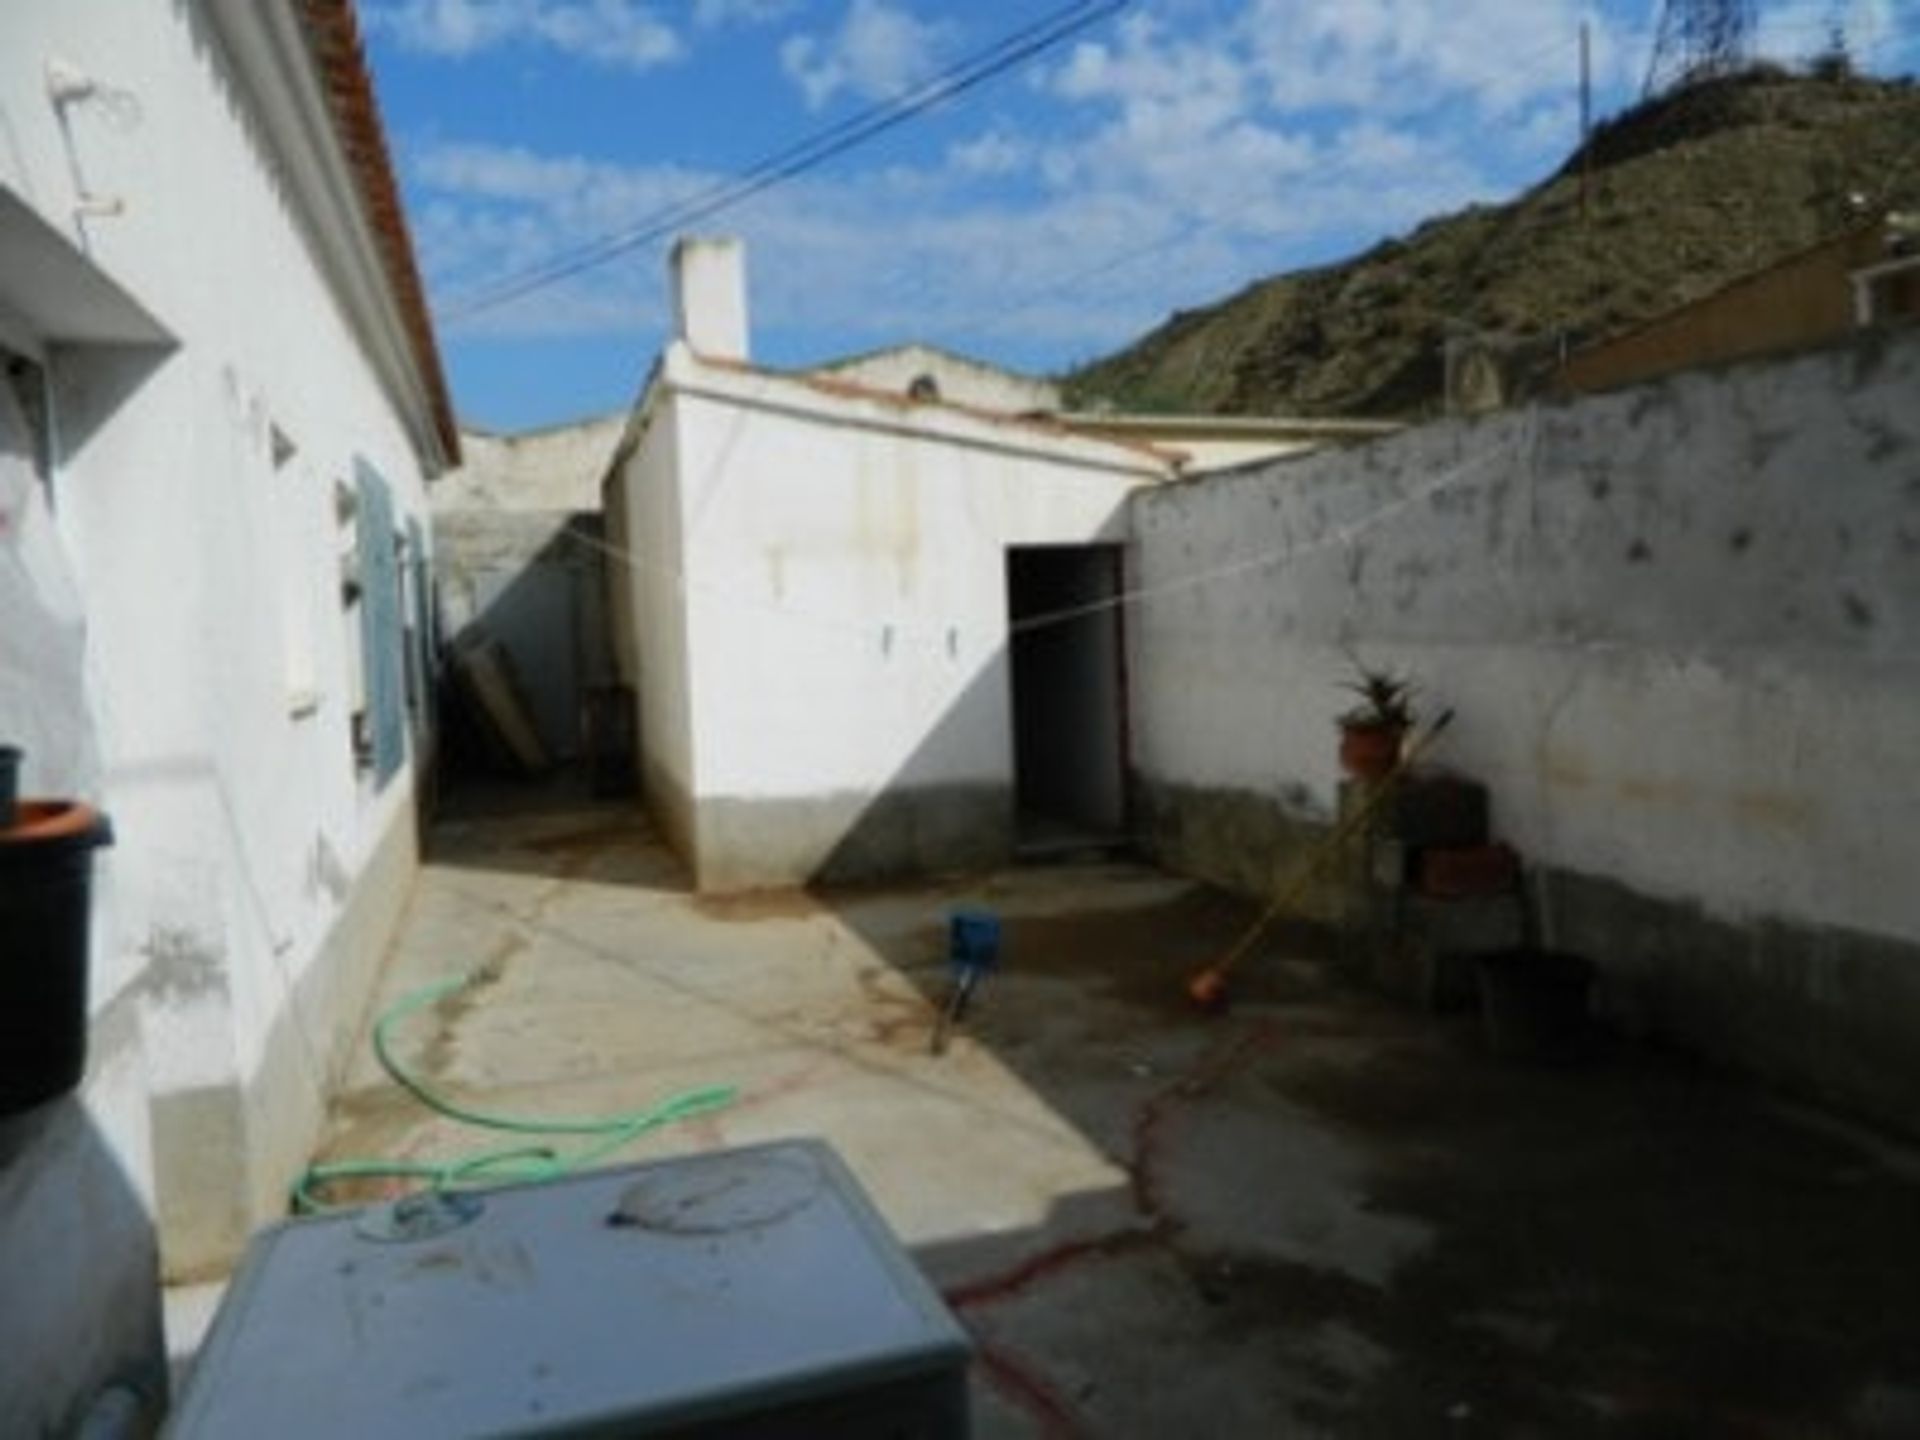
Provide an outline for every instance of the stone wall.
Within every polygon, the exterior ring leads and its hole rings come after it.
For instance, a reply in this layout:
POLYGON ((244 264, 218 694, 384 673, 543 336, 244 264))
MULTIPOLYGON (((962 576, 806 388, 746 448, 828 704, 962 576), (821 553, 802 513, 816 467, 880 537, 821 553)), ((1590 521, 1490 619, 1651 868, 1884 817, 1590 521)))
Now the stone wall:
POLYGON ((584 742, 582 718, 589 691, 613 679, 614 663, 607 631, 605 566, 610 558, 601 520, 601 486, 627 421, 623 413, 513 436, 462 433, 463 464, 432 487, 437 585, 445 634, 456 641, 476 626, 504 645, 527 696, 541 740, 554 759, 569 760, 581 754, 584 742))

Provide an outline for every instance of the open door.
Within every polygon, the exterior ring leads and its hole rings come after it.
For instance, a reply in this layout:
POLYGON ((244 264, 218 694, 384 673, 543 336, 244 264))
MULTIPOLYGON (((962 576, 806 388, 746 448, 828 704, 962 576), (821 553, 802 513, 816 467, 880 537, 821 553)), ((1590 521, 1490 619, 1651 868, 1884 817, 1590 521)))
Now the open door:
POLYGON ((1121 609, 1122 553, 1118 545, 1013 547, 1008 550, 1008 597, 1016 794, 1022 847, 1028 849, 1114 842, 1125 832, 1124 676, 1121 609))

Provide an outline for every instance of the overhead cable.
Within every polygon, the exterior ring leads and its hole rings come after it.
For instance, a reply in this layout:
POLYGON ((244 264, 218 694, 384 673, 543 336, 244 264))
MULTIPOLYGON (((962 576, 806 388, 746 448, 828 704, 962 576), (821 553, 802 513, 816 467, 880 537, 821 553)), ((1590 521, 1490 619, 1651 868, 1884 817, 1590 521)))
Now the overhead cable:
POLYGON ((1123 10, 1131 0, 1077 0, 969 55, 901 94, 866 107, 841 121, 765 157, 738 174, 647 215, 625 229, 447 304, 444 317, 457 320, 493 309, 629 253, 806 172, 1022 64, 1123 10))

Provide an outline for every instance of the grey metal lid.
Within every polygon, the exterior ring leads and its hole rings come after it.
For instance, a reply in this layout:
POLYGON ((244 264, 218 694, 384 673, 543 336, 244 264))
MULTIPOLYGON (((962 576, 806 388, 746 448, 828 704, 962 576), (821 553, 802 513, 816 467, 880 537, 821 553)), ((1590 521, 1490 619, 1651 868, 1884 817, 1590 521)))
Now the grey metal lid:
POLYGON ((969 1347, 963 1331, 896 1242, 841 1161, 819 1141, 795 1141, 626 1167, 541 1186, 511 1186, 371 1225, 372 1210, 286 1223, 257 1237, 218 1317, 169 1433, 179 1437, 434 1436, 527 1433, 660 1433, 923 1375, 962 1373, 969 1347))

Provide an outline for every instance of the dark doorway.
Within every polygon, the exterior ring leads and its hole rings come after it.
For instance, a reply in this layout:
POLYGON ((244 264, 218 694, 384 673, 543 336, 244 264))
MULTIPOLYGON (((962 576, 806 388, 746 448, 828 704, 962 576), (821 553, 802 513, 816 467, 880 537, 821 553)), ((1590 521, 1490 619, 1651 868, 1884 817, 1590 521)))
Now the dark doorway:
POLYGON ((1124 676, 1121 623, 1122 555, 1118 545, 1013 547, 1008 550, 1008 585, 1016 795, 1023 849, 1113 841, 1124 832, 1124 676))

